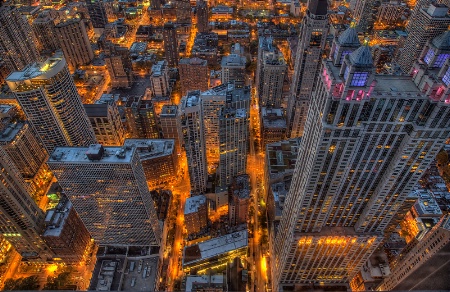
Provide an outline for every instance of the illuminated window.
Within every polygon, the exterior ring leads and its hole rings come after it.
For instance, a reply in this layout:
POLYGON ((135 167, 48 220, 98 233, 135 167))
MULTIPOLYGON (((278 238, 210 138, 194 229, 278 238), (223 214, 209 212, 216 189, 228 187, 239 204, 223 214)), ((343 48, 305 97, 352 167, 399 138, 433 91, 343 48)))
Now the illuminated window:
POLYGON ((449 67, 446 72, 442 79, 442 80, 447 87, 450 83, 450 67, 449 67))
POLYGON ((450 56, 450 54, 439 54, 435 62, 434 63, 433 67, 437 67, 441 68, 444 63, 450 56))
POLYGON ((429 65, 430 65, 432 60, 435 55, 435 52, 431 49, 429 49, 424 59, 425 62, 429 65))
POLYGON ((355 72, 352 79, 350 86, 361 87, 361 86, 365 86, 369 75, 369 72, 355 72))

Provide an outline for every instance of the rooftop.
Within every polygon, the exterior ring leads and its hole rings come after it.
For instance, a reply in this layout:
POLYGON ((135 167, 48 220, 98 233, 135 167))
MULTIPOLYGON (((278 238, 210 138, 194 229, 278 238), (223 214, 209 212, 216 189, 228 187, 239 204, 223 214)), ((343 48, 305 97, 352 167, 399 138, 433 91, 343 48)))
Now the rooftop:
POLYGON ((167 61, 163 60, 162 61, 158 61, 154 66, 153 64, 151 71, 152 69, 152 77, 158 77, 163 75, 168 67, 167 66, 167 61))
POLYGON ((136 148, 130 147, 120 147, 114 146, 108 147, 104 147, 99 144, 93 144, 88 147, 56 147, 49 159, 47 163, 73 163, 82 164, 89 163, 87 164, 96 163, 114 164, 123 163, 130 163, 134 152, 135 152, 136 148))
POLYGON ((127 148, 135 148, 141 160, 152 159, 172 155, 174 151, 174 146, 175 142, 174 139, 126 139, 124 143, 123 147, 127 148))
POLYGON ((207 66, 207 60, 206 60, 196 57, 192 58, 183 58, 179 60, 179 64, 185 64, 194 65, 203 66, 207 66))
POLYGON ((162 110, 160 116, 161 117, 165 116, 170 117, 175 117, 177 114, 177 105, 163 105, 162 110))
POLYGON ((221 63, 222 67, 229 66, 244 66, 245 68, 246 62, 246 57, 242 56, 238 54, 231 54, 227 56, 225 56, 223 57, 221 63))
POLYGON ((187 198, 185 203, 184 214, 189 214, 198 212, 199 208, 203 205, 206 204, 206 197, 203 195, 200 195, 196 196, 187 198))
POLYGON ((72 208, 72 204, 67 198, 63 197, 60 201, 56 208, 48 210, 46 214, 45 221, 46 229, 43 236, 48 237, 55 237, 60 236, 70 212, 71 208, 72 208))
POLYGON ((250 179, 249 175, 245 174, 244 175, 240 175, 235 177, 233 180, 231 187, 232 192, 233 196, 235 196, 241 199, 244 199, 249 198, 251 192, 250 179))
POLYGON ((196 291, 195 286, 197 284, 214 284, 214 286, 219 285, 223 285, 224 283, 224 278, 225 278, 223 274, 216 274, 214 275, 207 275, 191 276, 187 276, 185 282, 186 280, 186 287, 185 291, 187 292, 191 292, 196 291))
POLYGON ((266 145, 266 154, 267 168, 269 172, 269 181, 277 179, 282 177, 288 174, 292 174, 296 164, 301 138, 293 138, 295 139, 286 140, 269 144, 266 145))
POLYGON ((108 115, 108 104, 106 103, 101 103, 99 104, 83 104, 84 107, 87 115, 89 117, 107 117, 108 115))
POLYGON ((0 133, 0 144, 8 143, 14 140, 14 139, 19 132, 24 126, 26 124, 23 122, 12 122, 10 121, 6 128, 0 133))
POLYGON ((66 64, 65 58, 60 57, 52 57, 41 63, 36 62, 26 67, 21 71, 17 71, 10 74, 7 78, 8 84, 12 91, 17 87, 10 83, 18 82, 33 79, 44 80, 48 79, 54 76, 63 69, 66 64))
POLYGON ((248 244, 248 234, 247 230, 244 230, 219 237, 188 246, 184 248, 183 257, 183 265, 188 265, 199 261, 204 260, 239 249, 246 247, 248 244))

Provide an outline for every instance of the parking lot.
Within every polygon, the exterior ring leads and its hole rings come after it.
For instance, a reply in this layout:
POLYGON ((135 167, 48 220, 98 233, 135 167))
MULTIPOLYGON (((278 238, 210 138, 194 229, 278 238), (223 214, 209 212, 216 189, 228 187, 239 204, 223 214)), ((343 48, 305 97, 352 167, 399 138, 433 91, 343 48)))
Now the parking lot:
POLYGON ((127 265, 124 274, 123 282, 122 286, 122 290, 129 291, 153 291, 155 286, 156 277, 157 269, 158 265, 157 264, 158 259, 155 256, 155 258, 135 260, 128 259, 127 265))

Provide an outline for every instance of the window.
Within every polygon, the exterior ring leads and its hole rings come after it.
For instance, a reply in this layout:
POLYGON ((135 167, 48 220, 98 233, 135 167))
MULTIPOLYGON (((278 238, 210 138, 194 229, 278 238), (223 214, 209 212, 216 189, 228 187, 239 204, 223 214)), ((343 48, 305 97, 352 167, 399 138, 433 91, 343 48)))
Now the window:
POLYGON ((353 52, 351 51, 343 51, 340 59, 339 64, 342 64, 343 60, 344 60, 345 56, 353 52))
POLYGON ((352 79, 350 86, 354 86, 358 87, 365 86, 369 75, 369 72, 355 72, 352 79))
POLYGON ((432 60, 435 55, 435 52, 431 49, 430 48, 425 56, 424 61, 429 65, 430 65, 432 60))
POLYGON ((318 31, 320 32, 312 32, 310 40, 310 46, 320 46, 321 44, 322 36, 322 32, 318 31))
POLYGON ((444 63, 450 56, 450 54, 439 54, 435 62, 434 63, 433 67, 437 67, 441 68, 444 63))
POLYGON ((449 67, 443 77, 442 80, 447 87, 450 83, 450 67, 449 67))

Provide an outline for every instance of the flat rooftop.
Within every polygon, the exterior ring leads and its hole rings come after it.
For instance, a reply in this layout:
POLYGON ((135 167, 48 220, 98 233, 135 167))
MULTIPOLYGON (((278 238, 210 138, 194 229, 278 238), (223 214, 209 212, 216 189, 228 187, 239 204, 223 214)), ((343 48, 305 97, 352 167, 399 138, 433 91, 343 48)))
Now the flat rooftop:
POLYGON ((217 275, 207 275, 191 276, 187 276, 186 279, 186 287, 185 292, 190 292, 195 291, 197 290, 193 290, 195 284, 213 284, 214 286, 219 285, 223 285, 224 283, 224 275, 220 274, 215 274, 217 275))
POLYGON ((126 139, 124 143, 124 147, 135 148, 141 160, 152 159, 165 156, 172 155, 174 151, 175 139, 126 139))
POLYGON ((268 144, 266 146, 266 160, 269 173, 269 180, 276 179, 288 173, 293 173, 297 159, 301 138, 295 138, 291 139, 268 144))
POLYGON ((219 237, 188 246, 184 248, 183 257, 183 265, 188 265, 199 261, 204 260, 223 254, 242 248, 246 247, 248 244, 248 234, 247 230, 244 230, 219 237))
POLYGON ((177 114, 177 109, 178 109, 177 105, 163 105, 162 110, 160 116, 175 117, 177 114))
POLYGON ((206 204, 206 197, 203 195, 200 195, 196 196, 187 198, 185 204, 184 213, 185 215, 198 212, 199 209, 202 205, 206 204))
POLYGON ((3 144, 11 142, 16 136, 23 127, 24 127, 25 123, 23 122, 10 122, 0 134, 0 144, 3 144))
POLYGON ((48 79, 54 76, 61 71, 64 66, 66 65, 66 61, 61 57, 52 57, 41 63, 40 62, 36 62, 26 67, 20 71, 13 72, 8 76, 6 80, 11 89, 11 90, 15 90, 15 86, 11 86, 11 83, 23 81, 33 79, 48 79))
POLYGON ((96 146, 100 144, 94 144, 89 147, 56 147, 52 154, 48 160, 49 163, 77 163, 81 164, 88 163, 103 163, 107 164, 110 163, 114 164, 119 163, 130 163, 134 152, 136 148, 129 147, 129 149, 123 147, 113 146, 107 147, 103 147, 104 151, 103 155, 100 155, 100 159, 96 160, 90 160, 87 156, 92 149, 93 146, 96 146))

